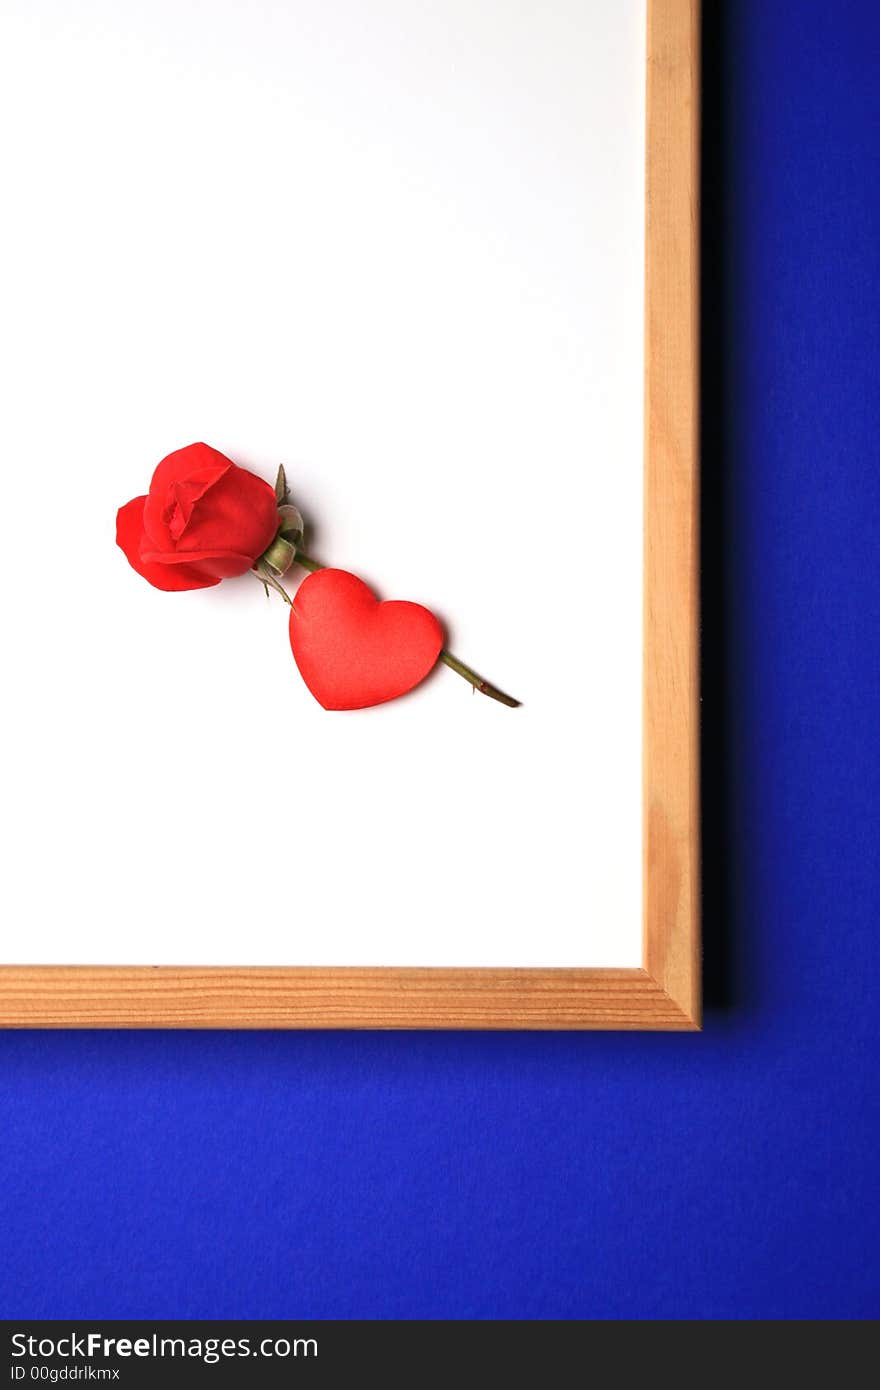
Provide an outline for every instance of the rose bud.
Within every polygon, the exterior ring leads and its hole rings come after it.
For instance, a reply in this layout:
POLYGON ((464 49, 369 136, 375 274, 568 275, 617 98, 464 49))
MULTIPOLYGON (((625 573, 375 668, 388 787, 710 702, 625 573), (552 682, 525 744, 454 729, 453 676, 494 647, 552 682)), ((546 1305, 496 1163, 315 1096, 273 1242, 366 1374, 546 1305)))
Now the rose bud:
POLYGON ((179 591, 213 586, 223 579, 245 574, 272 543, 280 526, 275 492, 267 482, 236 464, 204 443, 194 443, 165 457, 156 467, 148 493, 124 505, 117 514, 117 542, 134 569, 158 590, 179 591))

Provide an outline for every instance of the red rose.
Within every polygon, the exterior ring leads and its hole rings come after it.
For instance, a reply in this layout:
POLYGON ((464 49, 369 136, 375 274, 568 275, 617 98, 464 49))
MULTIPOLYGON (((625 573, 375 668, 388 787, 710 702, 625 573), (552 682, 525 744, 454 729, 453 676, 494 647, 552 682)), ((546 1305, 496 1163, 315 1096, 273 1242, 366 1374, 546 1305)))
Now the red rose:
POLYGON ((245 574, 271 544, 280 525, 275 492, 267 482, 237 465, 205 443, 195 443, 165 457, 155 469, 148 495, 135 498, 117 511, 117 541, 133 568, 157 589, 178 591, 213 586, 223 579, 245 574))

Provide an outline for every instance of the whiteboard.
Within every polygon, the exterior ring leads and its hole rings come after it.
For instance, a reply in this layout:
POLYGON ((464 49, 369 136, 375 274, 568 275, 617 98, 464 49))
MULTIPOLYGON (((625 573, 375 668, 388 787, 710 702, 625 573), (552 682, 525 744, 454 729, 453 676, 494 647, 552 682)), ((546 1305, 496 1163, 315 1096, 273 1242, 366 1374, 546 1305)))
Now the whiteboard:
POLYGON ((642 455, 645 0, 436 0, 291 0, 250 4, 188 0, 5 0, 0 63, 3 128, 2 322, 5 656, 3 751, 6 812, 2 961, 11 964, 641 966, 642 455), (200 439, 271 480, 282 461, 320 560, 357 572, 383 596, 427 603, 446 623, 451 650, 524 702, 515 712, 479 696, 443 666, 410 696, 370 710, 328 714, 307 693, 289 653, 286 609, 248 576, 191 594, 160 594, 136 576, 114 544, 115 509, 145 488, 159 458, 200 439))

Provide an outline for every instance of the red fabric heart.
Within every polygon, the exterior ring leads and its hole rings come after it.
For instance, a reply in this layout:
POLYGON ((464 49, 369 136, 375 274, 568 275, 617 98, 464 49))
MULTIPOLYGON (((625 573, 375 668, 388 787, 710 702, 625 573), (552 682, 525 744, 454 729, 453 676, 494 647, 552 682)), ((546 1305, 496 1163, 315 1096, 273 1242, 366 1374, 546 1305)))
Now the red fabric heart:
POLYGON ((406 693, 425 678, 437 661, 445 637, 438 619, 423 606, 407 601, 380 602, 362 579, 340 569, 324 569, 311 574, 297 589, 290 615, 289 633, 294 659, 309 690, 326 710, 358 709, 386 702, 406 693))

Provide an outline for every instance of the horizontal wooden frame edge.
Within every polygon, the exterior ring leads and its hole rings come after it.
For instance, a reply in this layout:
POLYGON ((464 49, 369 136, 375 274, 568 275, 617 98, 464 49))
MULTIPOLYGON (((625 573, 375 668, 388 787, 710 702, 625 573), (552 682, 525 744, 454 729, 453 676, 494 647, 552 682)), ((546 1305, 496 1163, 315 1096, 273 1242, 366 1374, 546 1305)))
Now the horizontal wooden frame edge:
POLYGON ((686 1031, 699 1029, 699 1017, 689 1015, 644 969, 514 969, 318 967, 0 966, 0 1026, 7 1028, 373 1029, 548 1030, 649 1029, 686 1031))

